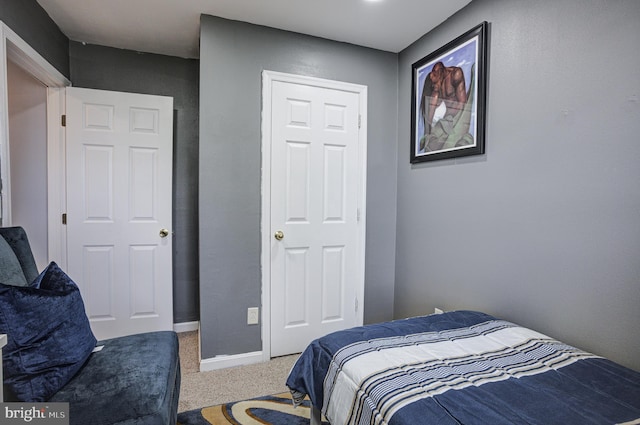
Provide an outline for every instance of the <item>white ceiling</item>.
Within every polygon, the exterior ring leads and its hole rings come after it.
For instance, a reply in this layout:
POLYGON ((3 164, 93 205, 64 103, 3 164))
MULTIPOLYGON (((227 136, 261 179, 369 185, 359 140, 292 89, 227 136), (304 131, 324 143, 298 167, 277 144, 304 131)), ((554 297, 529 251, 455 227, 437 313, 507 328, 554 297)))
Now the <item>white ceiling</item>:
POLYGON ((398 52, 441 23, 472 0, 37 0, 70 40, 138 51, 190 58, 199 58, 199 37, 200 15, 205 14, 262 25, 393 52, 398 52))

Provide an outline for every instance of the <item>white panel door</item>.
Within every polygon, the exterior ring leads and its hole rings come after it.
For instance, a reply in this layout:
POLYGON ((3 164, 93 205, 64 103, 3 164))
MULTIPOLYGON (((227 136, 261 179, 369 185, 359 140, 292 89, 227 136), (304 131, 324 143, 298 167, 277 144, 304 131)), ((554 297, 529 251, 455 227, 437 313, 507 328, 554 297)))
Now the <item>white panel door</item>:
POLYGON ((171 330, 173 325, 172 274, 172 239, 170 231, 172 220, 172 168, 173 98, 77 88, 67 88, 66 97, 67 119, 67 246, 68 256, 67 273, 79 286, 94 334, 100 339, 157 330, 171 330))
POLYGON ((354 92, 273 80, 271 91, 271 241, 271 357, 301 352, 310 341, 327 333, 361 324, 362 316, 358 310, 358 297, 364 285, 362 273, 364 259, 359 242, 362 230, 358 216, 361 161, 359 146, 359 94, 354 92))

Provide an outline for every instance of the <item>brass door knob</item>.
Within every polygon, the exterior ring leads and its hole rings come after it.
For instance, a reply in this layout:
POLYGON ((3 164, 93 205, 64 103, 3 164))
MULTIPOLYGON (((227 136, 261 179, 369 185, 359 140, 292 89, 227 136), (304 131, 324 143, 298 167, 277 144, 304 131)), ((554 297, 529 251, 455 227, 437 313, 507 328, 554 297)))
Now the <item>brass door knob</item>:
POLYGON ((276 240, 281 241, 284 237, 284 233, 280 230, 279 230, 275 232, 274 236, 276 240))
POLYGON ((160 230, 159 234, 161 238, 164 238, 168 236, 169 234, 169 233, 168 229, 164 229, 164 228, 160 230))

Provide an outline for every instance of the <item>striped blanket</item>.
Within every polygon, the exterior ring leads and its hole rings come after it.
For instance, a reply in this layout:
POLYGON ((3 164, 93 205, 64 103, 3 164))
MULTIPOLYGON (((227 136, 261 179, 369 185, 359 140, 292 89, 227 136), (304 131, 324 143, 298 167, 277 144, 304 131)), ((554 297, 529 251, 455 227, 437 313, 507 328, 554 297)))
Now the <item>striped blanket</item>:
POLYGON ((332 424, 519 424, 611 424, 629 422, 633 423, 640 418, 640 374, 607 360, 552 339, 535 331, 477 312, 459 311, 361 327, 335 333, 311 342, 292 370, 286 383, 296 399, 307 394, 332 424))

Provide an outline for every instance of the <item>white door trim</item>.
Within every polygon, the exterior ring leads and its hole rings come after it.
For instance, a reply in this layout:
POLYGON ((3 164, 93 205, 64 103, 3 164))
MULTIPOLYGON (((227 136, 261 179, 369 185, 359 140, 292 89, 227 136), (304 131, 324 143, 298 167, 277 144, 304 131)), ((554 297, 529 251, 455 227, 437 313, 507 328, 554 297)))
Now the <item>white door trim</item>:
POLYGON ((261 263, 262 309, 261 313, 262 333, 262 355, 263 361, 269 361, 271 350, 271 325, 270 321, 271 313, 270 309, 271 301, 270 279, 271 271, 271 210, 270 206, 271 192, 271 118, 272 114, 271 101, 272 83, 276 81, 301 84, 357 93, 359 97, 360 125, 358 149, 359 161, 358 210, 359 214, 358 231, 358 290, 357 297, 361 304, 356 312, 361 323, 363 319, 365 250, 366 218, 366 179, 367 157, 367 87, 362 85, 264 70, 262 74, 262 127, 261 146, 262 160, 261 183, 261 263))
POLYGON ((64 110, 64 95, 59 92, 72 83, 10 28, 0 21, 0 173, 0 177, 4 183, 2 209, 3 224, 7 226, 12 224, 10 198, 10 180, 8 114, 8 93, 6 67, 8 58, 47 86, 47 109, 48 193, 48 249, 49 259, 57 261, 64 269, 66 265, 66 251, 65 232, 60 218, 64 209, 64 155, 60 156, 60 152, 64 152, 64 129, 60 124, 60 118, 64 110))
POLYGON ((66 113, 66 104, 65 87, 48 87, 47 106, 47 124, 48 200, 48 249, 50 261, 57 261, 59 266, 66 270, 67 266, 67 242, 66 227, 62 222, 62 214, 66 212, 66 127, 61 126, 61 116, 66 113))

